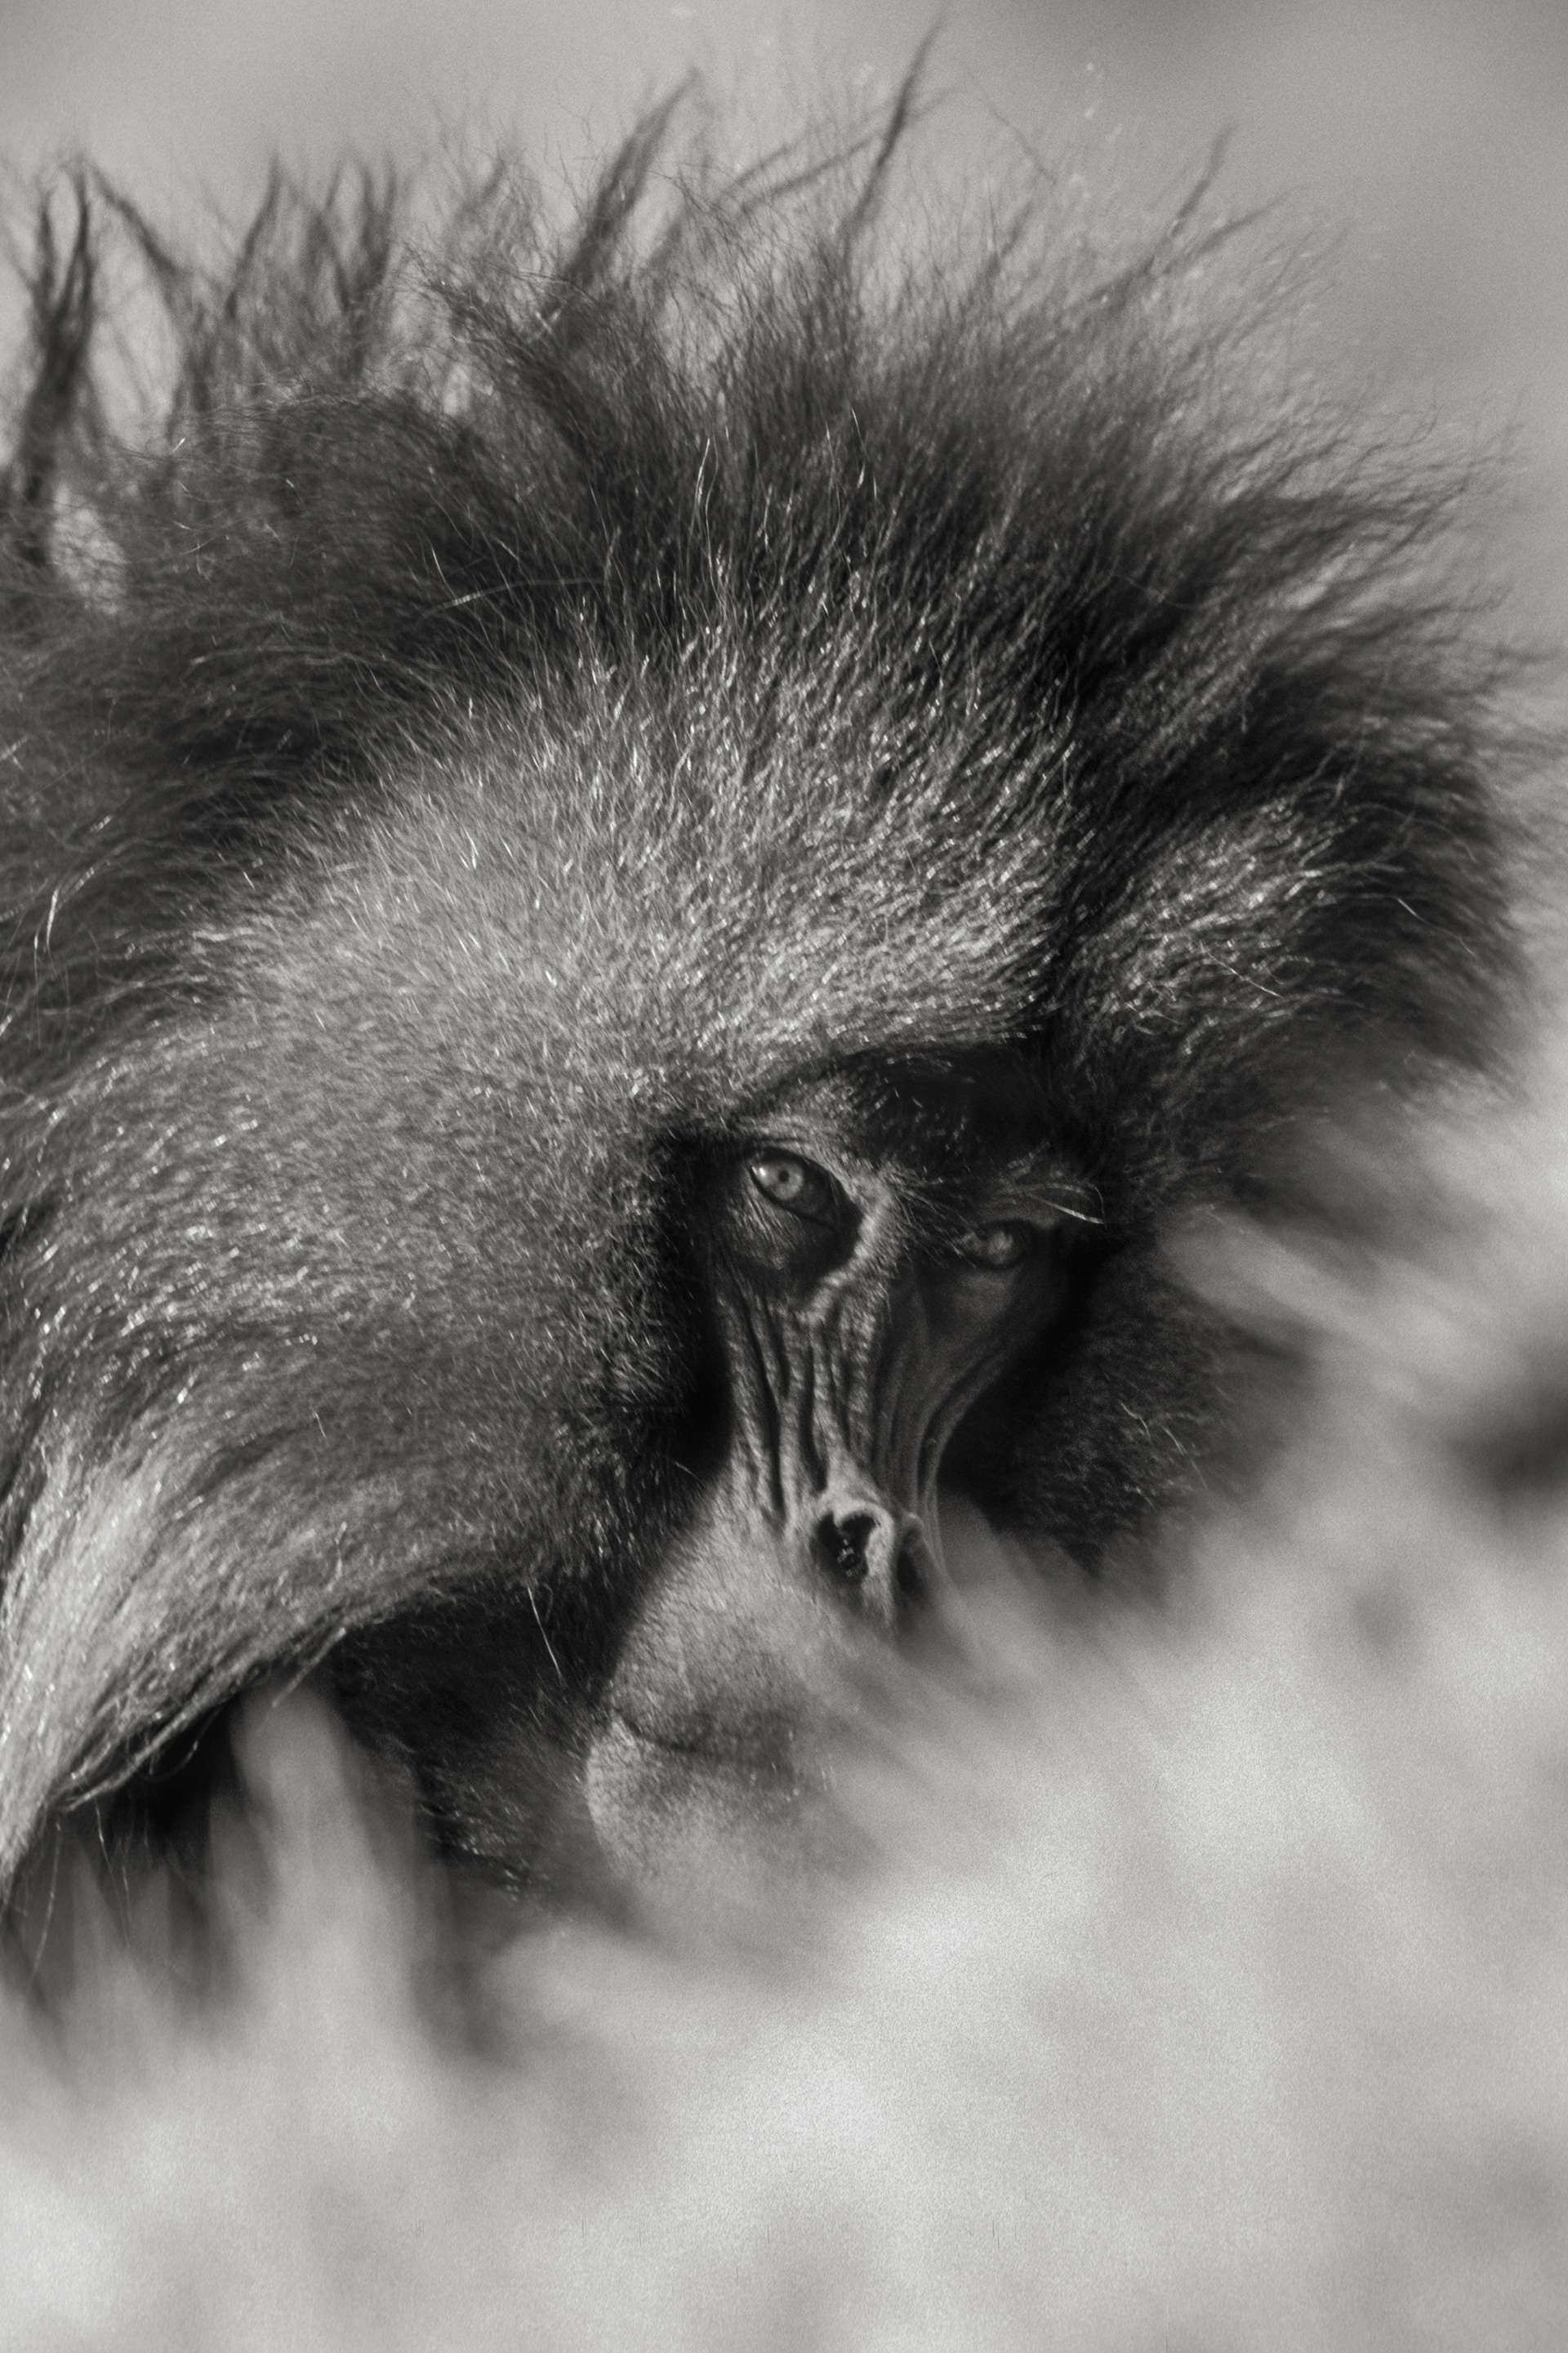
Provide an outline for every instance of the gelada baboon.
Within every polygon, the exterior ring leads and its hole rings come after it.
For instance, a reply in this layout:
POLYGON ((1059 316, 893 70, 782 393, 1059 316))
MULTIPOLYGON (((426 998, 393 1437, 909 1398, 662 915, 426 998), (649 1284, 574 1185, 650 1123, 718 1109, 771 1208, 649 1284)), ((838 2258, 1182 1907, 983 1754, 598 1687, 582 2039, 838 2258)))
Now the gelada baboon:
POLYGON ((548 1873, 564 1820, 617 1871, 653 1872, 681 1829, 788 1815, 857 1664, 942 1613, 938 1484, 1089 1576, 1192 1481, 1235 1386, 1224 1335, 1161 1255, 1173 1216, 1207 1203, 1269 1211, 1294 1113, 1361 1073, 1396 1093, 1485 1055, 1506 948, 1487 681, 1421 578, 1445 493, 1271 392, 1261 420, 1230 400, 1237 328, 1191 323, 1219 236, 1195 204, 1132 264, 1042 259, 1046 227, 1021 218, 967 263, 911 253, 887 222, 898 113, 881 142, 818 173, 662 175, 668 124, 645 123, 561 231, 503 174, 411 237, 395 194, 370 178, 321 204, 277 185, 225 271, 178 259, 122 196, 83 178, 69 235, 45 207, 5 502, 3 1542, 0 1863, 10 1874, 73 1810, 150 1839, 187 1802, 235 1698, 270 1672, 318 1670, 358 1739, 412 1777, 436 1846, 515 1886, 548 1873), (174 349, 166 407, 138 424, 114 351, 174 349))

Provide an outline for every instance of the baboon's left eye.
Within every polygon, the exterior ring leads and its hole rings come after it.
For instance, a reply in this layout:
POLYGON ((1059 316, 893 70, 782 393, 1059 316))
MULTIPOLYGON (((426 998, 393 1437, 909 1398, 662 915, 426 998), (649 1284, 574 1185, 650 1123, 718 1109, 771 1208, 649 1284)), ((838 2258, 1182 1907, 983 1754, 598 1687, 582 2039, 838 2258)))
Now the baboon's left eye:
POLYGON ((826 1220, 833 1216, 835 1196, 832 1183, 824 1171, 797 1155, 781 1151, 757 1154, 746 1165, 752 1185, 772 1203, 803 1218, 826 1220))
POLYGON ((974 1228, 958 1237, 954 1244, 955 1253, 968 1264, 983 1271, 1006 1271, 1016 1266, 1030 1253, 1034 1239, 1032 1229, 1017 1221, 1000 1221, 974 1228))

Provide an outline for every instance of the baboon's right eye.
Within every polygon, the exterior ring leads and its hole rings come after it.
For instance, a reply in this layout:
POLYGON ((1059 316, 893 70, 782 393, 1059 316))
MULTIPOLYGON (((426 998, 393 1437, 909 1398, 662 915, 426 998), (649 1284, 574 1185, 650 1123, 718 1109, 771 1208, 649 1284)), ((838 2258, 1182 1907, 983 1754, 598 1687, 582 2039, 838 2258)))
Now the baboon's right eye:
POLYGON ((824 1171, 798 1155, 782 1151, 768 1151, 754 1155, 747 1163, 747 1174, 753 1187, 772 1204, 802 1218, 826 1223, 833 1219, 836 1196, 832 1181, 824 1171))

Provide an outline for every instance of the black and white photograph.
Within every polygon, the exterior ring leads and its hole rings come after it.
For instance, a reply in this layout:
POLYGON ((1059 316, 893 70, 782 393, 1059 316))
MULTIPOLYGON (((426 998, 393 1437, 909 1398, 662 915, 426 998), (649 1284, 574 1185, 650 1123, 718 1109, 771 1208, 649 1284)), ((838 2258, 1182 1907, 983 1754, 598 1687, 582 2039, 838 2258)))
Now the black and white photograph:
POLYGON ((66 2353, 1552 2353, 1568 2331, 1568 18, 1558 0, 0 0, 0 2347, 66 2353))

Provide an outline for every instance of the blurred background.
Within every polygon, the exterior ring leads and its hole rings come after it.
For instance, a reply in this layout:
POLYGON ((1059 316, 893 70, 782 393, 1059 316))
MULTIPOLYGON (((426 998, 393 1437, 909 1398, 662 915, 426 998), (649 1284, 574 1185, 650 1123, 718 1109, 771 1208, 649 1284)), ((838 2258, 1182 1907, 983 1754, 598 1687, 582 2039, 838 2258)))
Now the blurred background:
MULTIPOLYGON (((947 0, 937 31, 928 84, 946 99, 927 140, 959 183, 1040 156, 1091 155, 1140 203, 1179 193, 1220 132, 1231 134, 1222 189, 1234 206, 1273 201, 1303 244, 1323 256, 1310 339, 1334 369, 1377 383, 1408 416, 1439 417, 1462 446, 1511 444, 1509 492, 1494 524, 1515 628, 1553 645, 1568 640, 1568 10, 1564 0, 947 0)), ((806 108, 870 103, 891 89, 938 14, 927 0, 0 0, 0 156, 16 185, 80 151, 129 186, 156 220, 178 223, 205 198, 236 211, 256 192, 272 154, 309 173, 342 150, 416 156, 443 142, 518 139, 547 177, 576 178, 643 105, 695 69, 758 138, 806 108)))

